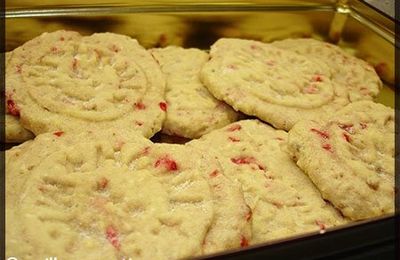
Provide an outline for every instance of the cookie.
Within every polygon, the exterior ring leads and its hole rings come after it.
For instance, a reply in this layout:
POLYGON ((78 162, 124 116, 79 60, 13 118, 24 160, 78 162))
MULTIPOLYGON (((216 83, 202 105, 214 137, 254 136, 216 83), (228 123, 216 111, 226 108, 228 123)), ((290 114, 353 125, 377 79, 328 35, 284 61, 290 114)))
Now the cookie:
POLYGON ((129 129, 132 135, 138 131, 148 138, 160 130, 165 116, 165 101, 163 100, 165 81, 157 63, 145 49, 139 45, 137 41, 126 36, 109 33, 100 33, 89 36, 81 36, 77 33, 66 31, 57 31, 52 33, 45 33, 11 52, 6 71, 6 87, 8 102, 12 102, 23 126, 35 134, 56 131, 60 131, 76 133, 83 131, 113 131, 113 129, 129 129))
POLYGON ((394 161, 395 148, 394 133, 394 110, 371 101, 359 101, 351 104, 339 111, 327 121, 302 121, 295 125, 289 133, 289 148, 291 153, 297 161, 297 165, 305 171, 321 192, 324 198, 332 202, 346 216, 354 220, 360 220, 375 217, 394 212, 394 204, 395 188, 394 180, 395 176, 394 161))
POLYGON ((293 51, 299 54, 322 61, 328 65, 332 70, 332 81, 345 87, 347 91, 347 98, 352 102, 363 100, 371 100, 377 96, 382 86, 382 82, 372 66, 366 62, 347 53, 339 47, 335 45, 310 38, 305 39, 287 39, 280 41, 276 41, 271 45, 287 50, 293 51))
POLYGON ((8 188, 6 192, 7 206, 7 221, 6 225, 7 241, 7 255, 17 255, 25 259, 36 259, 51 255, 66 259, 119 259, 131 257, 137 259, 178 259, 226 249, 230 246, 238 247, 245 237, 250 235, 250 226, 246 219, 248 210, 239 186, 222 175, 214 172, 222 172, 217 162, 211 158, 199 154, 187 147, 177 145, 153 144, 142 137, 130 138, 118 133, 110 137, 97 133, 89 133, 74 135, 56 132, 37 136, 35 140, 29 141, 6 152, 6 183, 8 188))
POLYGON ((220 162, 224 172, 227 177, 241 184, 246 202, 250 208, 248 218, 252 223, 252 240, 248 243, 255 244, 318 230, 323 231, 327 228, 346 222, 334 208, 323 200, 319 192, 309 179, 296 165, 286 151, 287 133, 273 128, 256 120, 243 120, 229 125, 219 130, 214 131, 196 140, 190 141, 187 145, 214 155, 220 162))
POLYGON ((192 139, 198 138, 214 129, 217 129, 235 121, 239 115, 229 106, 213 97, 200 81, 199 77, 199 73, 202 67, 207 61, 209 57, 207 53, 198 49, 186 49, 179 47, 172 46, 162 49, 151 49, 152 56, 159 62, 162 71, 166 76, 166 92, 165 96, 168 106, 166 117, 162 129, 163 133, 192 139))
POLYGON ((279 129, 289 130, 300 119, 313 119, 329 114, 346 105, 349 101, 346 96, 346 87, 335 84, 331 79, 331 70, 327 65, 317 60, 300 55, 290 51, 280 49, 271 45, 251 40, 231 39, 221 39, 212 45, 210 54, 211 58, 204 66, 201 72, 201 80, 213 95, 218 99, 223 100, 234 108, 248 115, 255 116, 271 124, 279 129))

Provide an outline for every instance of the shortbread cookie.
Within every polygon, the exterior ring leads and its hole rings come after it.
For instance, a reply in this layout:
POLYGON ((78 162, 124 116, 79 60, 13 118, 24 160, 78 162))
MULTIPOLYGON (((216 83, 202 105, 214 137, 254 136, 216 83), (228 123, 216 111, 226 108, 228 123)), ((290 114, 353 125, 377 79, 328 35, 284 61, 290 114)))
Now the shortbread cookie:
POLYGON ((250 237, 250 226, 246 219, 248 210, 239 186, 225 178, 216 160, 199 154, 187 147, 177 145, 153 144, 143 138, 127 139, 125 135, 116 134, 110 138, 97 133, 72 135, 66 133, 56 132, 37 136, 35 140, 14 148, 6 152, 7 214, 6 232, 7 236, 7 256, 17 256, 27 259, 39 259, 50 254, 66 259, 119 259, 130 257, 137 259, 178 259, 238 246, 250 237))
POLYGON ((114 129, 128 129, 133 133, 138 131, 148 138, 160 130, 165 116, 165 103, 163 99, 165 82, 158 65, 148 52, 134 40, 126 36, 109 33, 101 33, 83 37, 74 32, 62 31, 57 31, 52 33, 46 33, 26 43, 12 52, 6 68, 6 87, 8 100, 13 102, 19 114, 22 125, 36 134, 55 131, 78 132, 87 130, 94 131, 108 131, 114 129))
POLYGON ((246 114, 256 116, 280 129, 288 130, 298 121, 305 118, 310 119, 317 118, 331 113, 349 102, 346 95, 346 87, 335 84, 331 79, 331 71, 327 65, 322 62, 288 51, 280 49, 269 44, 249 40, 233 39, 219 39, 211 48, 210 54, 211 58, 204 66, 201 73, 201 80, 214 96, 246 114))
POLYGON ((203 65, 207 62, 209 57, 207 53, 198 49, 186 49, 179 47, 171 46, 163 49, 151 49, 152 56, 159 62, 162 71, 166 76, 166 92, 165 97, 168 107, 166 118, 163 124, 162 132, 171 135, 175 135, 192 139, 197 138, 209 132, 214 129, 220 128, 237 120, 237 113, 229 106, 213 97, 200 81, 199 73, 203 65))
POLYGON ((347 90, 348 99, 352 102, 360 100, 371 100, 377 96, 382 86, 382 82, 372 66, 366 62, 347 53, 337 46, 329 43, 309 38, 305 39, 288 39, 271 43, 275 46, 286 50, 290 50, 305 56, 314 58, 324 62, 332 69, 332 81, 339 85, 344 86, 347 90))
POLYGON ((5 117, 5 141, 8 143, 21 143, 27 140, 31 140, 34 136, 31 132, 22 127, 17 117, 11 116, 13 115, 6 114, 5 117))
POLYGON ((285 149, 287 136, 286 132, 275 129, 256 120, 243 120, 214 131, 197 140, 192 141, 186 144, 214 155, 218 158, 227 177, 240 183, 243 190, 246 202, 250 207, 252 213, 247 216, 252 223, 252 240, 249 244, 254 244, 291 236, 298 234, 325 229, 346 222, 339 213, 329 204, 324 201, 319 192, 310 180, 294 163, 285 149))
POLYGON ((369 101, 359 101, 351 104, 339 111, 327 121, 322 122, 308 121, 302 121, 295 125, 289 133, 289 148, 297 163, 308 175, 319 189, 325 199, 329 200, 346 216, 354 220, 370 218, 394 212, 394 196, 395 192, 394 181, 395 176, 394 163, 395 146, 394 135, 394 110, 385 106, 369 101))

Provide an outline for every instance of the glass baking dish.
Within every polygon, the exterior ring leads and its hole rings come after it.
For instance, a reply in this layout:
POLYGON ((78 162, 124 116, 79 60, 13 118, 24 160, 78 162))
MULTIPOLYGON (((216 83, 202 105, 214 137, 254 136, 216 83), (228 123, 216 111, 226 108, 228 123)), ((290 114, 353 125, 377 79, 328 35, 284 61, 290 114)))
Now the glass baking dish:
MULTIPOLYGON (((61 29, 74 30, 86 35, 98 32, 113 32, 128 35, 136 39, 147 48, 174 45, 207 49, 220 37, 235 37, 260 40, 265 42, 294 37, 312 37, 336 43, 349 52, 371 63, 375 68, 385 85, 377 101, 393 108, 395 104, 395 39, 394 20, 361 1, 335 1, 331 0, 307 1, 200 1, 88 1, 84 4, 74 0, 57 1, 57 4, 49 0, 39 2, 31 0, 6 1, 6 52, 45 32, 61 29)), ((395 239, 399 232, 395 219, 399 216, 395 214, 329 229, 323 234, 316 232, 253 246, 246 248, 219 253, 213 257, 237 259, 251 259, 257 257, 273 257, 297 259, 310 259, 317 258, 334 259, 346 256, 394 258, 395 239)))

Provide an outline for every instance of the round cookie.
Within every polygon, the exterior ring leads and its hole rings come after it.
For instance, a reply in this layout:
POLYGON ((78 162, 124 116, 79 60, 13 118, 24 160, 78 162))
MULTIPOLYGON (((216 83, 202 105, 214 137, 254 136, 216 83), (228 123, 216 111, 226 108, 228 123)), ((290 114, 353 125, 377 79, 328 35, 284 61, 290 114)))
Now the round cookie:
POLYGON ((289 133, 289 148, 299 167, 305 171, 321 192, 324 198, 332 202, 346 216, 354 220, 366 219, 394 212, 395 179, 394 158, 395 151, 394 130, 394 110, 385 106, 369 101, 359 101, 351 104, 340 110, 327 121, 302 121, 295 125, 289 133))
POLYGON ((77 133, 83 131, 104 131, 124 129, 129 129, 132 135, 137 131, 148 137, 159 131, 165 116, 163 109, 165 103, 163 99, 165 82, 158 65, 148 52, 133 39, 126 36, 109 33, 100 33, 89 36, 80 36, 77 32, 57 31, 52 33, 45 33, 11 52, 6 71, 6 87, 8 98, 8 102, 12 101, 19 114, 22 125, 36 134, 55 131, 61 131, 77 133))
POLYGON ((198 49, 186 49, 174 46, 170 46, 162 49, 152 49, 151 53, 161 66, 161 70, 166 76, 166 92, 165 96, 168 106, 165 120, 163 124, 162 132, 171 135, 175 135, 192 139, 198 138, 214 129, 217 129, 237 120, 238 114, 229 106, 213 97, 200 81, 199 76, 200 71, 203 65, 207 62, 209 57, 207 53, 198 49))
POLYGON ((345 87, 347 91, 347 96, 350 101, 353 102, 361 100, 371 100, 377 96, 382 86, 382 82, 372 66, 366 62, 347 53, 338 46, 325 42, 309 38, 305 39, 289 39, 273 42, 272 45, 283 49, 293 51, 299 54, 322 61, 328 65, 332 70, 332 81, 345 87))
POLYGON ((239 234, 249 236, 250 229, 246 217, 248 210, 239 187, 221 174, 217 176, 209 174, 221 171, 217 162, 186 147, 177 145, 155 145, 141 137, 127 139, 125 134, 115 133, 112 137, 96 133, 83 133, 75 135, 57 132, 37 136, 35 140, 29 141, 6 152, 6 183, 8 188, 6 192, 7 206, 7 221, 6 225, 7 241, 7 255, 17 255, 26 259, 36 259, 49 255, 56 255, 60 258, 72 259, 118 259, 130 257, 137 259, 177 259, 239 246, 242 238, 239 234))
POLYGON ((271 45, 251 40, 231 39, 224 38, 219 40, 212 45, 210 54, 211 58, 204 66, 201 72, 201 80, 215 97, 224 101, 238 110, 248 115, 254 115, 280 129, 288 130, 300 119, 310 119, 317 118, 333 112, 345 105, 349 102, 346 96, 346 87, 335 84, 331 79, 331 70, 327 65, 315 59, 308 58, 290 51, 280 49, 271 45))
POLYGON ((323 200, 319 192, 310 180, 293 162, 286 150, 287 132, 277 130, 256 120, 242 120, 215 131, 186 144, 214 155, 220 162, 224 172, 227 177, 241 184, 246 202, 250 207, 251 211, 248 217, 252 222, 252 239, 249 244, 255 244, 313 231, 322 230, 346 222, 334 208, 323 200))

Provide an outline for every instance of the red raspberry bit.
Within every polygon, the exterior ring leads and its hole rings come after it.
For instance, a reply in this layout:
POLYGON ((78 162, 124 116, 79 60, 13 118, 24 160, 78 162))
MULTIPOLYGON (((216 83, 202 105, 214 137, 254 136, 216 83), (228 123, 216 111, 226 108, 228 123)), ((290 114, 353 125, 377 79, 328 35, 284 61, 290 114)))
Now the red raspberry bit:
POLYGON ((230 126, 227 130, 231 132, 236 131, 241 129, 241 125, 237 124, 233 124, 235 125, 230 126))
POLYGON ((255 163, 255 158, 251 157, 239 157, 235 158, 231 158, 231 161, 236 164, 246 164, 255 163))
POLYGON ((231 158, 231 161, 236 164, 256 164, 260 170, 261 170, 265 171, 265 167, 257 163, 256 159, 253 157, 246 157, 242 156, 244 157, 231 158))
POLYGON ((12 99, 8 99, 7 101, 7 105, 8 113, 14 116, 19 117, 20 115, 20 111, 16 104, 15 103, 12 99))
POLYGON ((22 66, 23 65, 20 64, 16 65, 16 71, 17 73, 21 73, 22 71, 22 66))
POLYGON ((97 189, 99 190, 103 190, 107 187, 108 183, 108 179, 107 179, 105 177, 101 178, 98 182, 97 180, 97 189))
POLYGON ((160 102, 159 105, 162 111, 163 110, 164 112, 167 111, 167 103, 165 102, 160 102))
POLYGON ((229 136, 231 137, 228 137, 229 140, 233 142, 240 142, 240 139, 233 137, 229 136))
POLYGON ((343 136, 346 141, 350 143, 351 142, 351 138, 347 133, 343 133, 343 136))
POLYGON ((361 121, 360 125, 362 129, 366 129, 367 128, 367 124, 362 122, 361 121))
POLYGON ((314 94, 318 92, 318 88, 314 85, 309 85, 311 86, 306 87, 303 89, 303 93, 312 94, 314 94))
POLYGON ((134 104, 135 108, 138 110, 144 110, 146 108, 145 104, 144 104, 140 101, 135 103, 134 104))
POLYGON ((339 127, 344 130, 351 134, 353 134, 354 133, 353 124, 338 124, 339 127))
POLYGON ((319 135, 323 138, 325 139, 329 139, 329 134, 326 132, 313 128, 309 129, 313 132, 317 133, 319 135))
POLYGON ((247 239, 242 235, 241 237, 240 246, 243 247, 248 247, 249 245, 249 243, 247 239))
POLYGON ((328 151, 332 152, 332 146, 329 144, 324 144, 323 143, 322 148, 328 151))
POLYGON ((174 171, 178 170, 178 167, 176 162, 168 157, 169 156, 164 156, 157 160, 154 165, 156 168, 160 166, 164 166, 168 171, 174 171))
POLYGON ((106 237, 109 242, 118 250, 120 249, 120 242, 118 238, 118 233, 115 228, 111 227, 113 226, 108 226, 106 230, 106 237))
POLYGON ((57 131, 53 133, 55 136, 59 137, 63 135, 65 133, 62 131, 57 131))
POLYGON ((319 227, 321 232, 324 232, 326 229, 326 227, 324 223, 318 220, 315 221, 316 225, 320 226, 319 227))
POLYGON ((323 81, 321 76, 319 75, 315 75, 312 77, 312 81, 315 82, 322 82, 323 81))
POLYGON ((62 35, 60 38, 60 41, 64 41, 65 39, 62 35))
POLYGON ((215 177, 219 174, 218 170, 215 170, 208 175, 211 177, 215 177))

